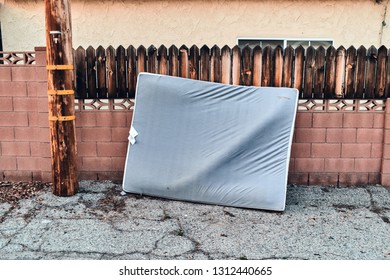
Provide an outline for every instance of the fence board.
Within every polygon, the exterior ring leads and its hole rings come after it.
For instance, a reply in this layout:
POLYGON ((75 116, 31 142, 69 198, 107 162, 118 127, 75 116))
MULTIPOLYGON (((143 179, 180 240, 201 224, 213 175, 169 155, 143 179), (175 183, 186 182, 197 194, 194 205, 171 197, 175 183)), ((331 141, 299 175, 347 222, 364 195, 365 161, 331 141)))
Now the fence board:
POLYGON ((209 81, 210 77, 209 75, 210 69, 209 64, 210 66, 210 56, 209 51, 210 53, 209 46, 208 48, 205 44, 200 50, 200 80, 207 81, 209 81))
POLYGON ((147 66, 147 72, 152 73, 158 73, 158 60, 157 58, 158 54, 157 49, 155 46, 151 45, 148 49, 147 66))
POLYGON ((262 68, 262 50, 260 46, 255 46, 253 50, 253 85, 256 86, 261 86, 262 68))
POLYGON ((387 48, 383 46, 379 48, 378 52, 376 77, 375 96, 377 98, 381 98, 385 96, 386 78, 386 74, 387 54, 387 48))
POLYGON ((364 94, 365 79, 366 59, 366 47, 362 46, 358 48, 357 52, 356 73, 355 97, 356 98, 363 98, 364 94))
POLYGON ((188 52, 188 48, 184 45, 180 47, 179 52, 179 73, 180 77, 187 78, 189 78, 189 65, 188 52))
POLYGON ((283 69, 283 77, 282 86, 285 87, 291 87, 292 85, 293 75, 292 69, 293 65, 294 53, 294 49, 290 46, 288 46, 285 50, 284 56, 283 69))
POLYGON ((301 91, 302 93, 303 81, 304 59, 305 49, 301 46, 299 46, 295 51, 294 71, 294 82, 293 86, 299 91, 300 95, 301 96, 302 96, 301 91))
POLYGON ((336 58, 335 79, 335 96, 338 98, 342 98, 344 95, 344 89, 345 69, 346 55, 346 51, 344 47, 339 47, 336 52, 336 58))
POLYGON ((375 94, 375 73, 377 61, 378 52, 376 48, 372 46, 368 49, 367 56, 367 65, 365 89, 365 98, 374 98, 375 94))
POLYGON ((87 98, 87 94, 86 79, 87 75, 86 70, 86 53, 83 47, 78 47, 75 51, 74 57, 75 61, 76 81, 76 87, 75 98, 82 99, 83 99, 87 98))
POLYGON ((169 48, 169 75, 174 76, 178 76, 179 74, 179 51, 177 47, 173 45, 169 48))
POLYGON ((277 46, 275 49, 274 54, 274 62, 273 81, 274 81, 273 86, 276 87, 281 87, 283 82, 283 59, 284 61, 283 54, 283 49, 281 46, 277 46))
POLYGON ((87 97, 92 99, 97 98, 97 89, 96 85, 97 83, 97 79, 96 74, 97 74, 95 49, 91 46, 89 46, 86 50, 87 75, 86 77, 87 81, 87 97))
POLYGON ((241 57, 242 64, 241 77, 242 85, 249 86, 253 85, 252 84, 252 65, 251 48, 247 45, 242 51, 242 59, 241 57))
POLYGON ((124 47, 123 46, 119 46, 116 51, 117 65, 117 94, 118 98, 125 98, 129 95, 127 95, 126 74, 126 51, 124 47))
POLYGON ((315 64, 314 74, 313 91, 313 97, 321 99, 323 96, 324 87, 325 65, 325 57, 326 59, 325 52, 325 48, 321 46, 320 47, 316 49, 315 64))
POLYGON ((221 52, 219 47, 215 45, 214 45, 211 50, 210 67, 210 79, 208 79, 212 82, 216 82, 220 83, 221 81, 221 52))
POLYGON ((303 93, 303 98, 312 98, 313 88, 314 73, 315 65, 315 59, 316 53, 315 49, 311 46, 307 49, 306 54, 305 68, 304 73, 305 73, 303 93))
POLYGON ((222 48, 221 57, 221 82, 224 84, 231 84, 232 82, 232 75, 231 77, 232 71, 232 60, 231 49, 227 46, 226 45, 222 48))
POLYGON ((114 98, 117 96, 116 81, 116 68, 115 53, 115 49, 111 46, 107 48, 106 53, 106 66, 107 86, 107 90, 108 98, 114 98))
POLYGON ((355 80, 356 60, 356 49, 353 47, 349 47, 346 54, 345 81, 345 93, 344 97, 347 98, 354 98, 355 94, 354 89, 355 80))
POLYGON ((240 79, 241 77, 241 52, 240 48, 236 45, 232 50, 232 84, 235 85, 240 85, 241 81, 240 79))
POLYGON ((271 76, 272 78, 272 49, 270 46, 266 46, 263 50, 262 56, 263 54, 262 61, 262 76, 261 85, 267 87, 272 85, 271 76))
POLYGON ((168 61, 169 63, 167 52, 167 48, 163 45, 162 44, 158 50, 158 73, 164 75, 168 75, 169 73, 169 66, 168 61))
MULTIPOLYGON (((388 64, 390 60, 388 59, 387 58, 387 63, 386 63, 387 67, 386 76, 386 80, 385 93, 383 97, 386 98, 388 98, 390 95, 390 68, 387 64, 388 64)), ((390 49, 388 49, 388 52, 390 56, 390 49)))
POLYGON ((99 46, 96 50, 96 58, 97 78, 97 87, 98 98, 103 98, 101 99, 107 98, 106 81, 106 64, 105 49, 101 46, 99 46))
POLYGON ((128 96, 129 98, 133 98, 135 97, 136 83, 137 79, 136 66, 136 51, 135 47, 131 46, 130 45, 127 49, 127 61, 128 81, 128 96))
POLYGON ((189 75, 190 79, 193 79, 198 80, 199 76, 199 59, 200 61, 199 54, 199 48, 195 45, 194 45, 190 48, 189 61, 189 75))
POLYGON ((334 94, 335 82, 335 68, 336 62, 335 64, 336 58, 336 52, 335 48, 332 46, 327 49, 326 54, 326 58, 325 77, 324 94, 324 98, 333 98, 334 94))

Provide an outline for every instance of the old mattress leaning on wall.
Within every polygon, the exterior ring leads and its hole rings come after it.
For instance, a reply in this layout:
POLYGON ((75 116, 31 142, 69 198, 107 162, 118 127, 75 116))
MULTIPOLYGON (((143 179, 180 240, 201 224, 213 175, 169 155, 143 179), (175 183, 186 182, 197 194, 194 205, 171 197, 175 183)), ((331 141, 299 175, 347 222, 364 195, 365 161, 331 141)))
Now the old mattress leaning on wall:
POLYGON ((141 73, 138 78, 136 94, 136 101, 130 133, 128 149, 124 173, 123 190, 127 192, 174 199, 229 206, 280 211, 284 211, 285 205, 289 159, 298 99, 298 91, 290 88, 270 88, 235 86, 153 74, 141 73))

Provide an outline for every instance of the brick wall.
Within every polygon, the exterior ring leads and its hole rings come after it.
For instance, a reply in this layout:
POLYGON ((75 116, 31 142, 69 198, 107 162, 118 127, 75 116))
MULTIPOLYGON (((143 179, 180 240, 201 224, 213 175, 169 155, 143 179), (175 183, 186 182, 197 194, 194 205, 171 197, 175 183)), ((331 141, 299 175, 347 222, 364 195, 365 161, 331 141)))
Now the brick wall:
POLYGON ((124 110, 122 111, 82 111, 76 112, 76 133, 78 148, 78 161, 79 179, 122 180, 128 141, 129 130, 131 123, 132 112, 124 110))
MULTIPOLYGON (((45 48, 36 48, 36 65, 0 65, 0 180, 18 181, 23 180, 36 180, 51 181, 51 162, 50 155, 48 109, 47 86, 47 75, 45 65, 45 48)), ((76 114, 76 131, 78 155, 78 163, 79 179, 105 179, 122 180, 127 144, 127 139, 132 115, 132 111, 84 111, 78 110, 76 114)))
POLYGON ((0 179, 13 180, 42 180, 42 171, 50 172, 50 151, 45 142, 48 138, 48 134, 47 111, 47 96, 44 95, 47 90, 44 49, 37 48, 36 57, 37 65, 0 65, 0 179), (41 158, 49 152, 49 158, 41 158))
MULTIPOLYGON (((390 186, 390 102, 386 101, 386 110, 350 111, 345 110, 339 111, 298 111, 291 154, 289 179, 289 183, 308 184, 331 184, 348 185, 381 183, 390 186)), ((0 65, 0 179, 15 181, 22 180, 36 180, 51 181, 50 147, 49 142, 47 91, 44 48, 36 48, 36 65, 0 65)), ((83 110, 79 108, 76 112, 76 129, 79 179, 99 179, 122 180, 127 144, 127 138, 133 112, 126 110, 83 110)))
POLYGON ((324 184, 343 185, 370 184, 381 183, 381 168, 383 152, 384 127, 385 113, 382 111, 353 112, 349 111, 336 111, 334 112, 298 112, 295 127, 295 131, 291 155, 290 174, 289 179, 291 183, 324 184))

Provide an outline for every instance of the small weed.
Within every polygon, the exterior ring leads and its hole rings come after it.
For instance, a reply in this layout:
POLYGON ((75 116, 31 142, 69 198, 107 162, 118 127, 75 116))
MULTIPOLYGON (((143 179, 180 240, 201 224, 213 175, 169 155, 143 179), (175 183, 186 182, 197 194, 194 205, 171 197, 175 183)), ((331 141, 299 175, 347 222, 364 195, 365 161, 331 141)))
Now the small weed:
POLYGON ((182 230, 181 228, 177 230, 176 233, 177 236, 183 236, 184 234, 183 228, 182 230))
POLYGON ((388 217, 384 216, 381 217, 384 222, 386 223, 390 223, 390 219, 388 217))
POLYGON ((164 221, 172 218, 164 209, 163 213, 164 217, 163 215, 162 221, 164 221))

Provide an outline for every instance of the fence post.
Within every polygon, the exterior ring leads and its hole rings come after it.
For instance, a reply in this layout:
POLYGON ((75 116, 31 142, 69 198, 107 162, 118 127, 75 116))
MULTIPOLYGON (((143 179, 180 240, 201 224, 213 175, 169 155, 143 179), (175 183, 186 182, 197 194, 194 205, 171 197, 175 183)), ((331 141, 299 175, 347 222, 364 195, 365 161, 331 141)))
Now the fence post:
MULTIPOLYGON (((4 51, 3 50, 2 39, 1 24, 1 20, 0 23, 0 52, 4 51)), ((3 64, 3 62, 4 61, 0 60, 0 64, 3 64)), ((0 53, 0 57, 1 59, 3 55, 1 54, 3 53, 0 53)))
POLYGON ((53 182, 52 191, 54 195, 63 196, 70 196, 78 193, 78 186, 76 160, 76 145, 75 122, 74 95, 74 75, 71 20, 70 0, 45 0, 46 42, 46 52, 48 87, 48 97, 50 132, 50 139, 52 166, 52 180, 53 182))

